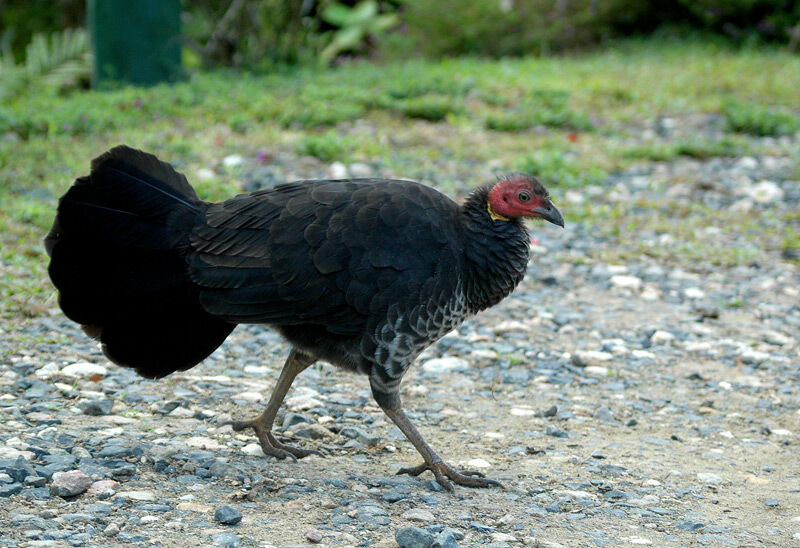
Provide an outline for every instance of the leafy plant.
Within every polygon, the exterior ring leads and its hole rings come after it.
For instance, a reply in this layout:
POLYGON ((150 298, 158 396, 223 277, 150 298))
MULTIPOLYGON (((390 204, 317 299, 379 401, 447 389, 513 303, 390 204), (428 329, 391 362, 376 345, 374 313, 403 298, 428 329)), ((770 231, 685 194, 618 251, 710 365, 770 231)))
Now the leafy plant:
POLYGON ((7 52, 0 56, 0 98, 8 98, 19 94, 29 86, 44 87, 59 91, 87 84, 90 76, 90 54, 88 34, 83 29, 68 29, 64 31, 53 33, 50 37, 40 34, 35 35, 26 49, 24 62, 16 64, 12 55, 7 52))
POLYGON ((304 155, 315 157, 323 162, 327 162, 344 159, 351 142, 346 139, 341 137, 335 131, 330 131, 320 135, 308 135, 302 138, 297 147, 297 152, 304 155))
POLYGON ((744 102, 730 101, 723 106, 723 113, 729 128, 733 131, 761 136, 774 136, 789 135, 800 131, 800 117, 787 110, 744 102))
POLYGON ((327 64, 340 54, 346 51, 356 50, 369 36, 382 34, 397 24, 398 20, 397 15, 393 13, 380 14, 376 0, 363 0, 352 8, 338 2, 334 2, 326 6, 321 14, 322 19, 328 23, 339 28, 333 34, 331 41, 320 53, 320 60, 327 64))

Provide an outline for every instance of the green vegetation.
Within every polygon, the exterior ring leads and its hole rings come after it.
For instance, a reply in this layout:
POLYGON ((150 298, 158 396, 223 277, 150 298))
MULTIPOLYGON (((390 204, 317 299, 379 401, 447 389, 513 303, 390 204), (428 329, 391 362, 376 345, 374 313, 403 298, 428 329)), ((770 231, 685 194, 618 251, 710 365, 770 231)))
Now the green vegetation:
MULTIPOLYGON (((86 174, 90 159, 114 144, 125 143, 154 152, 177 166, 207 199, 218 200, 242 191, 246 177, 240 169, 225 167, 225 156, 279 158, 286 172, 301 178, 323 172, 330 161, 367 162, 388 175, 432 181, 454 197, 502 172, 517 169, 536 173, 560 199, 567 189, 602 184, 608 175, 642 161, 664 161, 679 157, 737 156, 781 143, 764 144, 752 135, 781 135, 795 130, 800 106, 800 57, 776 50, 734 50, 712 42, 619 42, 606 50, 573 57, 392 62, 381 65, 354 63, 327 70, 298 69, 257 76, 228 69, 193 73, 189 81, 175 85, 96 92, 35 86, 0 103, 0 318, 39 314, 55 306, 55 296, 46 276, 46 257, 41 240, 51 224, 57 199, 78 175, 86 174), (681 116, 701 113, 724 117, 730 127, 721 138, 698 136, 680 126, 681 116), (675 135, 649 138, 644 145, 630 137, 652 127, 656 116, 672 116, 679 122, 675 135)), ((726 211, 686 211, 672 204, 595 204, 587 194, 585 203, 572 205, 559 201, 566 217, 608 237, 609 247, 598 251, 597 257, 662 253, 658 258, 695 269, 706 263, 729 264, 771 250, 778 253, 796 244, 797 233, 743 225, 746 220, 726 211), (649 229, 676 230, 675 217, 694 232, 710 225, 742 231, 744 241, 760 237, 759 244, 728 252, 711 242, 692 242, 692 231, 680 236, 689 244, 662 249, 640 249, 624 244, 628 231, 649 229)))
POLYGON ((800 116, 786 109, 778 108, 761 104, 737 101, 727 101, 723 108, 723 113, 729 127, 732 131, 760 136, 778 136, 794 134, 800 130, 800 116))

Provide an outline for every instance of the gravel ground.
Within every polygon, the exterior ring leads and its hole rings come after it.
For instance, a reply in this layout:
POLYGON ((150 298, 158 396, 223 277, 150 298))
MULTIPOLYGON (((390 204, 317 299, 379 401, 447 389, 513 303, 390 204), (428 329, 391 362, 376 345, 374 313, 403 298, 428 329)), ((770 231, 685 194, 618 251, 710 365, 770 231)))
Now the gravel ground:
MULTIPOLYGON (((58 312, 0 330, 0 546, 305 546, 491 546, 800 546, 799 390, 800 267, 791 249, 729 268, 692 269, 633 254, 638 259, 609 265, 596 259, 598 250, 622 245, 630 250, 687 245, 670 232, 636 231, 612 241, 569 219, 564 231, 538 225, 528 277, 510 298, 451 333, 422 355, 403 383, 405 407, 433 447, 452 463, 482 470, 505 484, 506 490, 456 488, 456 494, 443 493, 427 472, 418 478, 393 475, 398 468, 421 460, 371 400, 366 380, 320 363, 299 376, 279 419, 282 436, 325 453, 292 463, 263 457, 251 433, 234 433, 221 422, 258 413, 268 397, 288 349, 275 334, 259 326, 240 326, 226 343, 199 367, 160 381, 148 381, 107 362, 94 344, 58 312)), ((569 202, 694 202, 748 214, 754 211, 798 211, 800 183, 792 178, 790 157, 768 156, 645 164, 609 178, 603 186, 567 192, 569 202)), ((714 226, 705 226, 694 235, 704 245, 745 248, 760 244, 714 226)), ((760 225, 769 227, 770 215, 758 215, 760 225)))

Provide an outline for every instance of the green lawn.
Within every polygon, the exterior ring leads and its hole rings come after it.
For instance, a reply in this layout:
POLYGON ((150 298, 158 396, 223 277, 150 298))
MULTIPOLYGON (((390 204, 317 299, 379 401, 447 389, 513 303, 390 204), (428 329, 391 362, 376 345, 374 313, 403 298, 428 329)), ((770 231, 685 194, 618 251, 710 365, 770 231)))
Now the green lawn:
MULTIPOLYGON (((61 97, 32 89, 9 104, 0 105, 0 316, 11 319, 38 314, 54 306, 54 293, 46 278, 46 258, 41 241, 53 217, 55 202, 75 177, 86 172, 91 158, 113 145, 123 142, 155 153, 183 170, 205 199, 221 199, 243 190, 237 169, 217 169, 212 178, 198 178, 198 170, 217 167, 227 154, 254 156, 260 152, 298 162, 298 174, 315 161, 366 161, 397 177, 431 179, 452 196, 482 182, 486 172, 522 169, 538 173, 560 197, 566 188, 598 183, 609 173, 639 162, 668 160, 680 156, 704 158, 747 154, 794 154, 781 139, 756 139, 800 132, 800 56, 773 50, 738 51, 710 43, 625 42, 602 51, 578 56, 490 61, 463 59, 434 62, 417 60, 382 66, 360 63, 322 72, 306 70, 259 76, 226 71, 193 74, 186 83, 143 89, 128 88, 109 92, 77 92, 61 97), (658 116, 682 116, 701 113, 722 115, 726 129, 724 138, 711 140, 688 133, 670 139, 637 137, 658 116)), ((717 211, 674 212, 668 204, 636 204, 653 215, 627 216, 624 207, 567 206, 568 221, 595 224, 613 235, 669 222, 676 213, 694 220, 685 224, 690 230, 714 218, 719 223, 740 222, 717 211)), ((695 265, 698 257, 729 266, 748 257, 726 252, 710 258, 703 247, 658 258, 695 265)), ((797 216, 776 219, 787 228, 766 245, 778 247, 797 237, 797 216)), ((610 260, 641 256, 641 248, 620 246, 614 253, 606 250, 597 258, 610 260)), ((753 227, 735 224, 743 233, 752 234, 753 227)))

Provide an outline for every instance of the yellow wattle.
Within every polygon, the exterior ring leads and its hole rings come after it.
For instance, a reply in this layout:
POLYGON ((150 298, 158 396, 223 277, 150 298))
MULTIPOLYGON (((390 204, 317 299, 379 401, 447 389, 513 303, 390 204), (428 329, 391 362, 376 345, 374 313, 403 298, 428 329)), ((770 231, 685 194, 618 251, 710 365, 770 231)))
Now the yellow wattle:
POLYGON ((489 202, 487 202, 487 207, 490 218, 494 221, 510 221, 510 219, 506 217, 496 213, 489 202))

